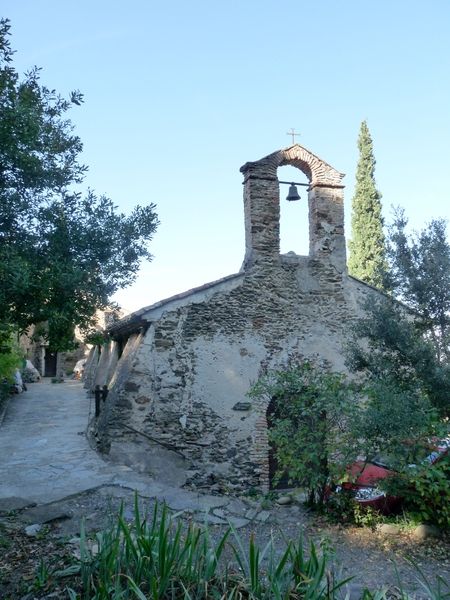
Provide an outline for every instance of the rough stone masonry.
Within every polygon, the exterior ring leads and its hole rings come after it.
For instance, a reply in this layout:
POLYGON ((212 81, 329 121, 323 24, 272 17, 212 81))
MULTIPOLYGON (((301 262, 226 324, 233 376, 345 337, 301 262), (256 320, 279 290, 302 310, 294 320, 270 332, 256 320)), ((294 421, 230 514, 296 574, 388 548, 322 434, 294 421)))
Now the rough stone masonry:
POLYGON ((133 313, 109 328, 110 343, 92 350, 86 369, 86 382, 89 387, 108 385, 110 392, 99 417, 92 425, 100 450, 126 456, 132 439, 141 450, 133 455, 143 468, 187 486, 237 494, 253 487, 266 492, 270 485, 269 450, 266 413, 269 401, 250 401, 246 392, 266 370, 286 366, 290 361, 304 358, 325 361, 338 370, 344 370, 342 347, 350 322, 361 313, 360 300, 373 289, 349 276, 346 269, 342 174, 300 145, 296 144, 253 162, 248 162, 241 169, 244 178, 245 256, 240 272, 162 301, 133 313), (309 256, 280 255, 280 201, 277 168, 284 165, 292 165, 304 173, 309 181, 309 256))

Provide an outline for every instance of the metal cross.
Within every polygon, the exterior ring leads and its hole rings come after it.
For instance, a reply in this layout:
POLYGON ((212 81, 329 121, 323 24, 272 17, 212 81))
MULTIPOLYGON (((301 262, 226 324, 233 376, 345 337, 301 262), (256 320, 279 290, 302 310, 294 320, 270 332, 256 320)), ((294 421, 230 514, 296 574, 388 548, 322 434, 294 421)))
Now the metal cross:
POLYGON ((295 142, 295 136, 300 136, 301 134, 295 132, 295 128, 291 128, 291 129, 288 133, 287 131, 287 135, 291 135, 292 137, 292 143, 294 146, 295 142))

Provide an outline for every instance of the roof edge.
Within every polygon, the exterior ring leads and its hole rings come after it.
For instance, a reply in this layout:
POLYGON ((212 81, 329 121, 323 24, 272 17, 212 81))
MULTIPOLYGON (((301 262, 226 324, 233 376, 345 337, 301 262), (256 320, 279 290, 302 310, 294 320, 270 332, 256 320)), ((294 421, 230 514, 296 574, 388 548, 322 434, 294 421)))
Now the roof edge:
POLYGON ((182 300, 192 295, 212 288, 221 284, 244 276, 244 272, 239 272, 202 285, 171 296, 155 303, 144 307, 130 314, 109 326, 106 330, 111 335, 123 333, 128 333, 143 326, 150 321, 143 317, 145 314, 153 310, 164 307, 165 305, 178 300, 182 300))

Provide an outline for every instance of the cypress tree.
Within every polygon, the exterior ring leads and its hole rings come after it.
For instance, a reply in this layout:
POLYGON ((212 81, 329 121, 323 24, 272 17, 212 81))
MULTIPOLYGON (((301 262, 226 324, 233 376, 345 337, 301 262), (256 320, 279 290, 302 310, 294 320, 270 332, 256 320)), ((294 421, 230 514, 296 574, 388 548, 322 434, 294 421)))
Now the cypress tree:
POLYGON ((376 188, 374 173, 376 161, 374 157, 372 139, 366 122, 362 121, 358 139, 359 159, 356 174, 356 183, 355 192, 352 202, 352 238, 349 244, 350 254, 348 264, 348 269, 350 274, 378 288, 383 286, 383 273, 386 268, 386 248, 382 214, 381 195, 376 188))

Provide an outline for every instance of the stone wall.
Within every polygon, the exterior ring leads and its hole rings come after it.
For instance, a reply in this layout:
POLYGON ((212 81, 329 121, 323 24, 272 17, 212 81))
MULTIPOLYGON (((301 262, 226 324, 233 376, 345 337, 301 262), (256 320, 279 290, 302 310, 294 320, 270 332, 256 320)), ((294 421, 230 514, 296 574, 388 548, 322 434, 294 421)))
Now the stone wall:
POLYGON ((243 166, 246 249, 241 273, 167 300, 131 315, 110 328, 111 347, 103 347, 100 356, 93 357, 86 369, 90 385, 110 385, 108 400, 94 429, 98 444, 105 451, 115 451, 131 439, 145 439, 148 446, 148 464, 150 472, 158 450, 162 452, 168 473, 176 457, 186 485, 216 491, 240 492, 251 488, 268 489, 269 479, 266 402, 250 402, 247 393, 252 384, 269 369, 281 368, 293 361, 306 358, 328 362, 335 370, 345 370, 341 348, 351 323, 360 313, 359 301, 373 289, 348 276, 346 272, 342 175, 301 146, 295 146, 243 166), (283 164, 294 164, 309 177, 310 255, 302 258, 294 254, 279 255, 279 186, 275 170, 283 164))
MULTIPOLYGON (((110 399, 99 424, 98 439, 103 450, 109 448, 112 441, 129 438, 130 427, 180 451, 186 459, 186 483, 196 487, 239 491, 253 487, 268 489, 268 448, 264 404, 252 405, 246 395, 252 383, 268 369, 283 367, 292 360, 303 358, 326 360, 337 370, 344 370, 342 344, 352 320, 359 314, 358 299, 370 292, 370 288, 338 273, 333 267, 326 267, 319 261, 307 259, 294 261, 289 255, 279 268, 263 275, 257 272, 244 277, 239 286, 230 292, 219 292, 203 303, 187 303, 150 323, 147 332, 129 337, 115 372, 110 399)), ((97 384, 108 383, 108 378, 102 380, 97 370, 97 384)), ((103 356, 110 354, 104 347, 103 356)))

